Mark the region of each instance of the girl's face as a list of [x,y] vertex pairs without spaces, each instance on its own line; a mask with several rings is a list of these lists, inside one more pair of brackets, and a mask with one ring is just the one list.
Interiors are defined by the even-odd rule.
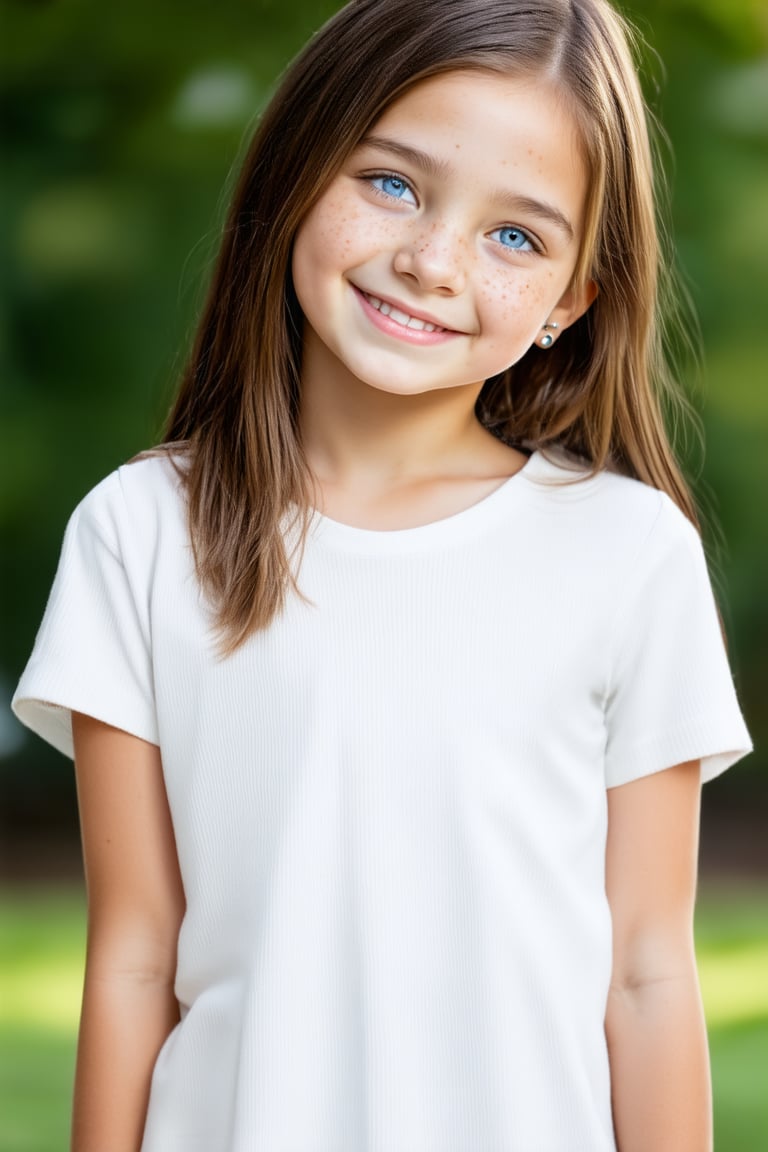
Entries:
[[302,375],[305,381],[347,373],[376,389],[405,395],[481,383],[519,360],[550,322],[558,323],[558,335],[590,305],[595,291],[591,285],[580,295],[569,289],[579,249],[588,179],[575,124],[554,88],[542,81],[463,71],[420,82],[387,109],[304,219],[294,244],[293,282],[305,319]]

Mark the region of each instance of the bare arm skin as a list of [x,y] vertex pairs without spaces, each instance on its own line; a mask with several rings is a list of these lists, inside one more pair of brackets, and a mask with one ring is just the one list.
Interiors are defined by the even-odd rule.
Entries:
[[607,891],[613,920],[614,942],[613,974],[605,1023],[611,1066],[614,1124],[619,1152],[712,1152],[711,1098],[708,1047],[693,946],[693,914],[697,868],[700,784],[699,761],[683,764],[608,791]]
[[78,1047],[72,1130],[72,1152],[138,1152],[143,1136],[151,1075],[158,1051],[180,1017],[173,990],[178,933],[184,910],[184,899],[158,747],[85,716],[73,715],[76,772],[88,903],[88,935],[84,995]]

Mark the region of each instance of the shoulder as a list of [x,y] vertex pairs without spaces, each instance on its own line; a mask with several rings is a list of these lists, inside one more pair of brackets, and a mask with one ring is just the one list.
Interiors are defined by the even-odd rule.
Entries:
[[169,453],[154,450],[142,454],[111,472],[93,487],[80,502],[78,509],[90,515],[119,514],[121,508],[137,505],[173,505],[180,499],[182,482],[181,461]]
[[101,480],[84,496],[73,513],[73,519],[100,527],[106,532],[121,532],[136,523],[146,529],[154,522],[178,515],[184,503],[181,463],[166,452],[152,452],[140,456],[116,469]]
[[83,498],[72,513],[66,529],[63,547],[64,556],[74,548],[96,557],[110,554],[117,563],[139,580],[154,569],[160,550],[181,557],[188,539],[185,500],[179,462],[164,452],[151,452],[119,467],[94,486]]
[[617,552],[630,556],[641,566],[655,558],[659,561],[675,552],[702,554],[701,539],[696,528],[667,494],[638,480],[608,469],[592,474],[586,462],[558,448],[539,454],[531,476],[543,502],[557,513],[567,513],[585,545],[592,541]]

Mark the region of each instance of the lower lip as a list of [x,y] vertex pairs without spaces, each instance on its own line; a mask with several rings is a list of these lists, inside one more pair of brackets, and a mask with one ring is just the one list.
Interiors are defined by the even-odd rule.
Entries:
[[453,330],[431,331],[404,326],[381,312],[372,305],[362,291],[355,287],[354,291],[365,314],[376,328],[385,334],[414,345],[429,346],[445,343],[461,334]]

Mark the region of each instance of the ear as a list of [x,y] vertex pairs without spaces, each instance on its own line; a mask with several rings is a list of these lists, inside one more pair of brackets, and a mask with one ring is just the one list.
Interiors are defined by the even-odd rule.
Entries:
[[596,281],[590,279],[579,289],[572,287],[568,288],[550,314],[550,323],[555,321],[561,330],[568,328],[587,311],[597,297],[599,289]]

